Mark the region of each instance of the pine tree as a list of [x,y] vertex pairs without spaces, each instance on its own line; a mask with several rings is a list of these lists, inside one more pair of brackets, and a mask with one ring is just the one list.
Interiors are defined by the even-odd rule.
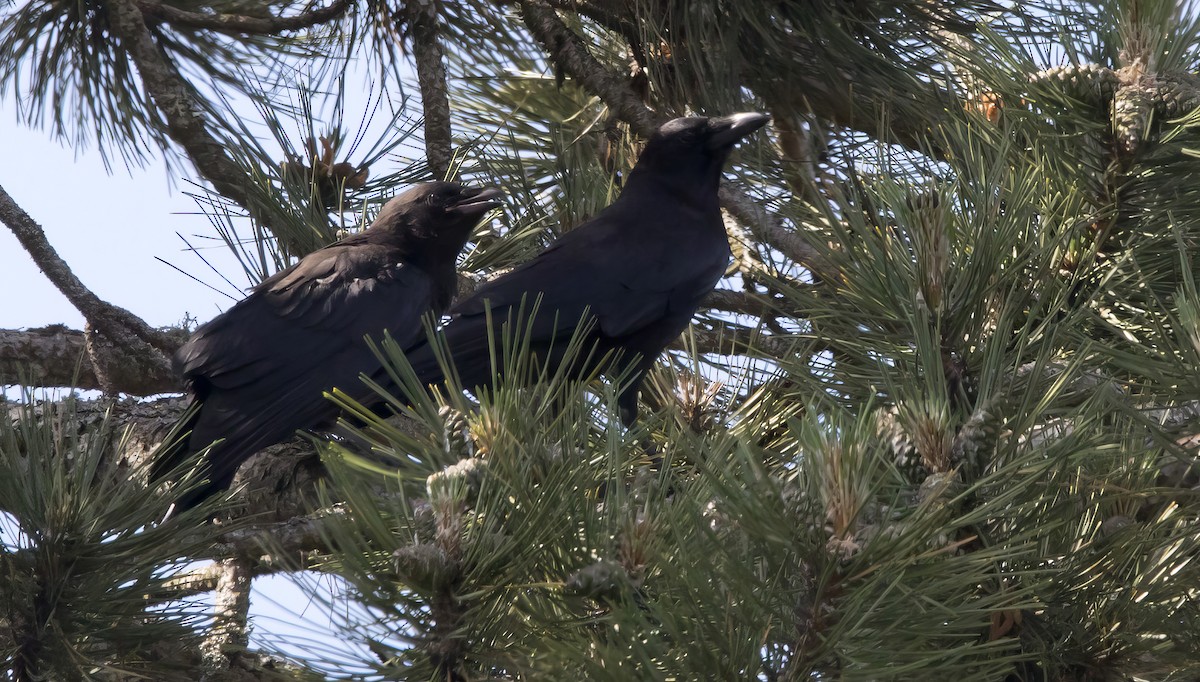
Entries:
[[[14,4],[0,19],[0,91],[20,101],[26,122],[107,157],[135,163],[160,153],[200,183],[197,198],[252,283],[364,222],[388,192],[414,180],[452,176],[502,186],[510,198],[504,213],[478,231],[461,265],[463,287],[520,262],[612,201],[648,132],[673,115],[770,112],[771,132],[741,146],[727,171],[721,197],[734,256],[727,277],[648,381],[637,426],[617,427],[613,382],[547,378],[536,386],[392,401],[387,421],[336,395],[359,420],[358,441],[301,438],[270,450],[242,471],[245,490],[178,517],[144,481],[144,463],[181,413],[178,400],[10,400],[0,430],[1,643],[9,679],[878,680],[1186,680],[1200,676],[1199,533],[1200,304],[1193,247],[1199,238],[1200,18],[1190,4],[1146,0],[1005,3],[925,0],[785,3],[644,0],[201,3],[93,0]],[[0,218],[89,321],[88,330],[0,331],[0,375],[6,383],[90,388],[137,397],[179,389],[166,364],[182,330],[158,330],[91,294],[54,254],[37,224],[0,189]],[[258,576],[289,571],[338,622],[338,640],[308,647],[247,636],[248,585]],[[367,65],[380,87],[365,115],[346,109],[352,64]],[[378,345],[398,383],[424,396],[395,345]],[[410,73],[420,99],[398,97]],[[520,355],[519,333],[497,350]],[[213,615],[197,596],[216,591]],[[314,451],[325,472],[314,486]]]

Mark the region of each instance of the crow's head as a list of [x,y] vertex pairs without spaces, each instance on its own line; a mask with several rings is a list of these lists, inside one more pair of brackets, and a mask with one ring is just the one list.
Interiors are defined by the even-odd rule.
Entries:
[[700,117],[676,118],[660,126],[647,143],[635,167],[659,175],[670,175],[693,178],[713,182],[718,181],[721,170],[731,150],[742,139],[765,125],[770,117],[759,113],[740,113],[729,116],[712,118]]
[[728,151],[743,138],[764,126],[771,118],[765,114],[749,112],[714,118],[698,117],[683,117],[674,119],[660,126],[648,145],[681,152],[691,148],[701,147],[710,152]]
[[503,193],[497,189],[468,187],[456,182],[430,182],[416,185],[398,195],[387,203],[380,214],[380,220],[388,214],[402,216],[409,229],[433,234],[463,223],[471,227],[488,211],[500,206]]
[[468,187],[455,182],[430,182],[413,186],[386,203],[368,231],[387,241],[404,245],[410,261],[440,268],[453,267],[456,258],[482,217],[489,211],[500,206],[503,193],[497,189]]
[[430,182],[413,186],[386,203],[371,228],[387,231],[414,243],[424,243],[423,248],[435,248],[432,244],[445,245],[445,250],[438,247],[437,251],[452,250],[456,255],[465,243],[473,229],[486,212],[501,205],[502,192],[492,188],[475,188],[452,182]]

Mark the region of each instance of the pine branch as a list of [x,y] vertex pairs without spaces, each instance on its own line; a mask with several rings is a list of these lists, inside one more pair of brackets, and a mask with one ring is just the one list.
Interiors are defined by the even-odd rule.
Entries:
[[202,647],[204,655],[209,665],[217,669],[228,668],[231,661],[236,660],[248,645],[248,622],[252,576],[251,568],[247,561],[237,558],[220,560],[215,597],[214,622]]
[[31,617],[24,619],[18,619],[16,623],[7,623],[13,631],[13,638],[17,645],[17,650],[10,655],[9,663],[11,667],[12,679],[16,682],[33,682],[44,678],[43,663],[43,656],[47,635],[46,630],[52,626],[53,601],[48,576],[39,576],[36,580],[32,602]]
[[772,118],[777,134],[777,145],[780,151],[783,168],[784,177],[794,194],[812,203],[822,200],[818,191],[818,177],[817,154],[813,147],[811,136],[804,131],[800,123],[800,116],[790,111],[776,111],[771,112]]
[[[104,389],[132,396],[144,396],[182,391],[178,377],[165,365],[144,365],[119,348],[99,347],[105,381],[102,385],[90,356],[86,352],[86,333],[60,325],[31,329],[0,329],[0,384],[52,387],[70,387],[87,390]],[[706,297],[702,308],[759,316],[769,315],[772,308],[780,303],[757,294],[726,290],[715,290]],[[169,356],[185,341],[189,333],[187,329],[177,327],[153,331],[164,341],[163,352]],[[460,275],[460,285],[468,293],[477,284],[474,280]]]
[[337,0],[327,7],[289,17],[257,17],[224,13],[202,14],[191,12],[150,0],[136,0],[136,6],[146,18],[161,20],[177,27],[207,29],[229,33],[269,35],[308,28],[337,19],[353,4],[353,0]]
[[636,5],[624,0],[593,2],[577,0],[551,0],[550,4],[557,9],[575,12],[594,21],[615,33],[623,36],[632,43],[638,41],[638,25],[635,20]]
[[0,186],[0,221],[7,225],[41,270],[93,327],[119,347],[124,354],[134,357],[152,374],[159,375],[169,374],[168,363],[163,352],[172,348],[173,343],[168,336],[152,328],[131,312],[101,300],[80,281],[48,241],[42,228]]
[[552,7],[536,0],[521,1],[522,18],[532,34],[547,50],[553,62],[574,79],[587,91],[601,98],[622,120],[631,125],[638,134],[648,137],[666,119],[642,103],[623,78],[609,71],[588,52],[583,41],[564,24]]
[[748,228],[759,240],[775,249],[794,262],[826,278],[834,274],[834,270],[821,254],[800,235],[784,226],[782,219],[768,211],[738,188],[724,184],[720,187],[719,196],[723,207],[740,223]]
[[[275,524],[231,532],[222,537],[221,542],[213,547],[213,557],[238,558],[253,562],[254,570],[261,574],[276,572],[285,568],[296,568],[295,557],[301,554],[330,551],[324,539],[328,535],[327,528],[331,517],[345,518],[349,513],[347,509],[339,504],[309,516],[297,516]],[[274,553],[266,553],[268,547]]]
[[247,198],[235,180],[243,175],[218,142],[207,129],[199,103],[195,101],[185,81],[159,48],[134,0],[115,0],[111,3],[112,25],[114,33],[137,67],[147,92],[164,118],[171,138],[183,147],[192,159],[198,170],[225,195],[244,205]]
[[[877,63],[860,64],[848,59],[839,60],[835,69],[830,68],[830,56],[821,54],[822,48],[797,35],[787,36],[791,43],[785,51],[792,63],[786,79],[780,80],[775,65],[752,59],[740,75],[754,92],[763,97],[771,111],[807,112],[832,123],[864,133],[876,139],[895,142],[919,151],[929,151],[928,132],[937,128],[944,119],[944,104],[957,100],[950,92],[919,80],[904,83],[890,82],[888,90],[873,86],[880,81]],[[524,10],[534,9],[533,15],[525,14],[527,25],[563,70],[582,80],[569,66],[586,62],[584,44],[564,26],[560,30],[553,22],[562,23],[553,13],[555,8],[580,14],[617,33],[628,36],[628,15],[635,12],[648,16],[665,16],[669,11],[665,4],[636,7],[626,2],[582,3],[553,0],[549,2],[520,2]],[[585,83],[584,87],[613,106],[611,91]],[[881,105],[888,101],[899,110],[893,117],[882,116]],[[759,45],[748,40],[746,51],[752,57],[759,52]],[[619,114],[624,121],[635,123],[629,111],[621,110]],[[546,40],[567,41],[572,44],[560,45]],[[900,92],[895,89],[898,84],[905,87]]]
[[[695,351],[700,354],[743,355],[771,358],[791,357],[794,353],[794,342],[789,340],[738,325],[729,324],[715,329],[704,329],[693,325],[690,335],[694,341]],[[669,346],[674,349],[686,349],[685,337],[680,337]]]
[[[87,390],[98,389],[135,396],[141,396],[178,391],[182,388],[177,378],[165,363],[147,365],[139,361],[139,357],[107,344],[93,344],[99,352],[100,364],[104,369],[97,373],[91,354],[86,357],[86,333],[57,325],[25,330],[0,329],[0,384],[53,387],[72,387]],[[180,342],[187,335],[184,329],[159,332]],[[165,347],[164,351],[168,356],[174,349]]]
[[[311,553],[327,554],[333,551],[324,540],[329,534],[330,517],[345,517],[350,512],[340,504],[310,516],[297,516],[282,522],[228,532],[211,550],[209,557],[216,559],[236,559],[246,566],[252,578],[305,568],[302,557]],[[216,590],[224,570],[220,563],[214,563],[178,575],[164,585],[165,592],[147,595],[148,602],[154,604],[181,599]]]
[[[860,132],[874,139],[898,144],[913,150],[938,156],[943,154],[929,138],[930,131],[937,130],[946,120],[947,103],[957,101],[952,93],[928,84],[917,86],[906,92],[884,91],[869,86],[871,75],[838,70],[834,75],[814,56],[810,64],[794,69],[796,73],[821,74],[798,80],[789,80],[784,84],[775,84],[762,77],[748,77],[751,89],[762,97],[772,111],[794,111],[810,113],[837,126]],[[883,103],[888,103],[898,111],[884,109]],[[831,85],[826,79],[836,78],[839,82]]]
[[[202,177],[210,182],[218,192],[247,209],[253,217],[260,218],[264,212],[244,189],[246,175],[210,131],[204,117],[202,104],[196,100],[187,82],[155,41],[136,0],[114,0],[109,7],[112,31],[137,67],[144,89],[154,103],[166,125],[168,136],[183,148]],[[261,220],[265,225],[271,221]]]
[[724,289],[718,289],[711,292],[704,299],[700,309],[712,309],[760,317],[766,317],[779,313],[777,306],[782,302],[754,293]]
[[436,0],[426,2],[405,2],[403,12],[409,29],[424,113],[424,137],[428,164],[436,179],[447,179],[451,177],[451,168],[453,159],[450,110],[441,35],[439,11],[442,5]]
[[118,325],[144,341],[159,348],[169,347],[170,343],[165,337],[130,312],[102,301],[81,282],[57,253],[46,238],[43,230],[12,198],[0,185],[0,220],[8,226],[38,266],[85,318],[106,333],[122,331]]

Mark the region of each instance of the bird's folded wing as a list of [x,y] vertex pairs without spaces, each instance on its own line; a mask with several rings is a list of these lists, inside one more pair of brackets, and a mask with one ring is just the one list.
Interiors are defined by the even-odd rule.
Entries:
[[[303,270],[287,270],[259,286],[254,293],[222,316],[200,328],[176,358],[178,367],[185,376],[200,376],[217,388],[245,387],[274,375],[298,376],[345,352],[348,345],[362,345],[363,335],[380,336],[386,328],[403,344],[419,336],[422,329],[420,319],[431,303],[431,283],[427,275],[415,267],[402,264],[370,268],[341,267],[333,258],[305,264]],[[264,382],[263,391],[276,391],[283,388],[276,382]]]
[[530,336],[540,339],[572,334],[587,311],[605,336],[618,337],[631,333],[661,317],[667,306],[672,290],[656,290],[632,269],[621,264],[606,263],[588,259],[584,254],[559,250],[547,253],[499,279],[484,285],[450,312],[456,318],[483,317],[489,307],[495,324],[504,320],[523,307],[526,317],[536,302],[538,313],[536,319],[528,328]]

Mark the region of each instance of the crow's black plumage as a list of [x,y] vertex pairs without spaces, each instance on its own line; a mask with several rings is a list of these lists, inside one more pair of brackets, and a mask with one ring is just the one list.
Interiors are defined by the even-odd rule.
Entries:
[[[649,140],[616,201],[592,219],[570,231],[530,261],[484,285],[454,307],[443,332],[452,360],[465,388],[489,384],[493,369],[488,343],[490,307],[492,337],[500,339],[500,325],[525,313],[515,328],[523,331],[532,353],[553,370],[558,369],[572,334],[587,314],[591,327],[584,342],[584,353],[616,360],[602,369],[628,371],[630,380],[618,396],[622,419],[627,425],[635,419],[640,381],[662,350],[684,330],[704,298],[714,287],[728,266],[730,251],[718,204],[718,189],[724,164],[735,143],[767,123],[767,115],[745,113],[721,118],[679,118],[662,125]],[[434,384],[444,381],[430,346],[417,345],[406,354],[421,381]],[[578,363],[566,370],[576,376],[597,369],[594,364]],[[536,298],[540,299],[535,318],[527,319]]]
[[314,252],[253,288],[249,296],[201,327],[177,353],[174,360],[199,408],[190,419],[188,439],[159,459],[152,474],[156,478],[172,468],[185,456],[223,438],[208,454],[206,485],[176,502],[185,509],[229,485],[240,465],[258,450],[288,438],[298,430],[331,425],[339,411],[322,393],[336,387],[346,388],[358,383],[360,373],[370,373],[380,365],[363,336],[380,337],[386,328],[402,347],[423,338],[422,316],[431,310],[437,316],[446,310],[456,290],[455,259],[482,215],[499,204],[500,191],[467,188],[455,183],[436,182],[417,185],[386,203],[369,229]]

